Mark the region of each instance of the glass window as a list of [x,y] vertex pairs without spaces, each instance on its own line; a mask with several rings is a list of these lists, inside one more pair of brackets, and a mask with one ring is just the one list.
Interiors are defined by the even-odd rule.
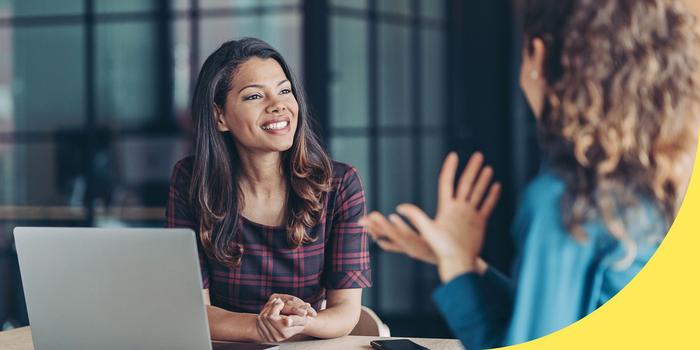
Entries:
[[31,16],[67,15],[73,15],[82,14],[84,7],[84,0],[66,0],[56,1],[34,0],[0,0],[0,18]]
[[379,23],[379,64],[378,68],[379,78],[379,126],[403,126],[410,125],[412,120],[411,104],[413,84],[412,73],[412,66],[410,28],[406,26],[386,23]]
[[10,132],[14,130],[14,112],[13,89],[14,72],[13,68],[14,64],[13,49],[12,51],[13,43],[13,32],[11,28],[0,28],[0,130],[3,132]]
[[[153,182],[169,182],[172,170],[175,163],[191,153],[189,139],[178,137],[126,137],[118,140],[115,144],[116,161],[120,166],[120,181],[127,186],[133,186]],[[161,200],[166,201],[168,197],[164,196]]]
[[267,0],[263,1],[255,0],[200,0],[200,8],[231,8],[254,7],[264,6],[266,7],[270,6],[283,5],[296,5],[300,4],[300,0]]
[[301,39],[302,29],[301,15],[295,12],[288,13],[274,13],[261,15],[218,18],[204,18],[201,23],[200,46],[200,59],[201,63],[224,42],[245,37],[255,37],[265,41],[281,53],[298,78],[303,78],[303,67],[301,61],[303,47]]
[[94,0],[95,13],[107,13],[130,12],[148,12],[156,10],[158,5],[156,0],[121,0],[117,1],[111,0]]
[[96,36],[97,40],[96,51],[97,94],[96,107],[101,124],[121,128],[135,127],[153,120],[157,116],[158,96],[156,89],[163,88],[158,81],[157,59],[159,55],[154,22],[123,22],[121,23],[102,23],[97,25]]
[[379,0],[377,2],[379,11],[392,14],[405,15],[412,15],[412,0]]
[[[174,164],[179,160],[192,153],[191,140],[185,137],[173,136],[154,137],[136,136],[117,139],[114,145],[114,163],[119,165],[116,170],[119,180],[115,185],[115,193],[110,203],[106,203],[111,209],[106,217],[115,220],[123,218],[123,211],[115,208],[139,208],[164,207],[167,203],[168,197],[169,181]],[[156,213],[152,215],[145,212],[140,215],[132,212],[131,219],[154,220],[164,220],[164,216]]]
[[426,0],[421,0],[420,7],[421,5],[421,16],[425,18],[435,19],[437,20],[441,20],[445,19],[445,9],[446,5],[444,1]]
[[422,160],[421,169],[421,191],[422,201],[421,206],[429,215],[434,216],[437,203],[437,181],[442,165],[443,160],[447,153],[445,149],[445,144],[442,137],[438,135],[423,135],[421,138]]
[[335,6],[348,8],[361,9],[367,9],[367,0],[331,0],[330,2],[331,6]]
[[331,127],[367,127],[369,122],[368,97],[368,79],[367,26],[366,21],[352,18],[334,17],[330,20],[332,37],[330,57],[331,75],[330,89],[331,103],[331,114],[330,123]]
[[199,3],[200,8],[221,8],[242,7],[254,7],[259,4],[258,0],[200,0]]
[[173,57],[173,98],[175,115],[179,123],[184,123],[185,119],[189,119],[189,109],[191,101],[190,82],[192,76],[199,72],[193,72],[195,62],[191,62],[190,55],[192,44],[190,34],[191,22],[187,19],[179,19],[174,21],[173,27],[174,39],[172,51]]
[[187,155],[191,154],[190,139],[177,136],[150,137],[144,136],[130,136],[117,139],[104,153],[98,154],[96,164],[107,164],[107,166],[95,168],[111,169],[115,175],[108,179],[103,176],[104,171],[95,171],[98,181],[105,183],[104,187],[111,188],[110,197],[96,201],[96,226],[107,227],[136,225],[137,226],[152,226],[162,222],[165,218],[164,207],[168,201],[169,180],[174,164]]
[[381,312],[386,313],[405,314],[408,312],[414,312],[415,308],[413,305],[413,292],[406,292],[413,287],[414,270],[413,267],[415,265],[412,259],[402,254],[398,254],[381,252],[381,261],[378,265],[381,281],[377,283],[379,290],[381,305]]
[[191,3],[191,0],[174,0],[173,2],[172,9],[176,11],[188,10],[192,7],[190,7]]
[[13,227],[19,225],[47,225],[52,221],[60,221],[63,225],[81,223],[87,218],[87,212],[84,207],[85,181],[80,167],[73,163],[83,161],[80,150],[73,150],[69,158],[62,156],[63,145],[57,145],[53,142],[34,142],[30,143],[0,143],[0,221],[4,227],[0,231],[0,245],[11,239]]
[[303,50],[302,34],[303,28],[302,15],[297,12],[289,12],[287,13],[269,14],[263,15],[261,21],[258,22],[259,28],[259,38],[265,41],[281,53],[298,79],[304,79],[304,66],[302,62]]
[[331,157],[335,160],[352,165],[359,170],[365,192],[368,207],[370,203],[370,196],[372,192],[370,180],[370,166],[368,157],[369,155],[369,137],[363,136],[343,137],[339,136],[331,137],[330,145]]
[[380,171],[379,188],[380,200],[379,202],[380,208],[375,208],[386,214],[394,212],[397,205],[406,202],[411,202],[415,199],[412,194],[414,191],[414,178],[406,175],[412,171],[413,167],[414,157],[411,151],[412,140],[410,136],[390,137],[384,136],[379,139],[379,157]]
[[446,115],[445,82],[444,39],[444,32],[439,30],[427,29],[423,29],[421,32],[422,84],[421,88],[422,108],[422,115],[421,120],[423,126],[442,126],[446,119]]
[[84,153],[84,145],[80,141],[64,143],[41,142],[6,144],[0,144],[0,170],[2,178],[0,196],[0,205],[37,206],[62,206],[79,207],[84,204],[84,198],[86,187],[85,175],[83,171]]
[[23,131],[47,131],[80,127],[84,124],[85,75],[84,68],[84,34],[82,26],[65,25],[57,27],[15,27],[11,41],[12,45],[9,51],[13,56],[12,63],[13,84],[11,88],[13,93],[11,104],[14,112],[14,130]]

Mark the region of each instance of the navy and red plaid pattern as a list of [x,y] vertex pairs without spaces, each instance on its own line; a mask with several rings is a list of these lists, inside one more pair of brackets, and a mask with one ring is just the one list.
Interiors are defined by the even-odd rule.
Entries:
[[[357,170],[343,163],[333,162],[332,188],[327,197],[320,223],[310,229],[309,234],[317,239],[298,248],[289,247],[286,229],[282,227],[272,227],[252,222],[242,217],[239,227],[240,231],[239,242],[245,248],[240,267],[232,268],[221,265],[204,254],[201,243],[198,239],[199,257],[204,289],[209,289],[212,304],[234,312],[258,313],[273,293],[282,293],[296,296],[310,303],[314,308],[319,309],[324,298],[326,289],[364,288],[372,286],[367,231],[356,222],[366,213],[364,193]],[[195,210],[188,199],[194,157],[187,157],[175,165],[171,179],[168,206],[166,210],[167,227],[187,227],[198,233],[199,223]]]

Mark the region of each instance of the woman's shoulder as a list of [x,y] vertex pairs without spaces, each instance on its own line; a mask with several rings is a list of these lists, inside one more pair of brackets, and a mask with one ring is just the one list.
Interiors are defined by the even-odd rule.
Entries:
[[512,226],[512,233],[514,238],[518,244],[523,244],[528,237],[532,237],[533,233],[537,235],[553,235],[554,232],[564,233],[565,232],[562,222],[560,210],[560,201],[565,189],[565,183],[563,179],[549,169],[542,167],[538,173],[528,184],[521,194]]
[[334,160],[331,160],[331,167],[333,172],[333,176],[336,177],[341,177],[347,173],[349,171],[356,170],[356,168],[350,164]]
[[351,178],[359,178],[359,171],[355,167],[350,164],[337,161],[331,159],[332,176],[334,184],[339,183],[346,181]]
[[188,156],[183,158],[176,162],[173,168],[171,178],[171,183],[189,184],[190,178],[191,180],[194,163],[194,156]]
[[332,172],[331,191],[347,194],[350,193],[363,192],[363,188],[359,173],[359,171],[353,165],[333,160],[331,162]]
[[[563,223],[561,207],[561,200],[566,190],[566,184],[563,178],[550,168],[543,167],[534,179],[530,181],[522,195],[516,214],[514,228],[522,228],[531,227],[535,223],[541,226],[547,226],[546,230],[539,226],[537,231],[541,233],[553,231],[560,231],[569,234]],[[639,197],[638,203],[618,209],[618,214],[623,221],[627,229],[635,240],[658,240],[659,234],[666,232],[666,221],[662,213],[656,205],[644,197]],[[608,232],[601,218],[597,214],[586,221],[585,226],[586,232],[596,237]]]
[[558,207],[561,197],[565,190],[566,185],[563,179],[549,168],[542,168],[538,173],[528,184],[523,193],[521,202],[521,206],[531,207],[540,207],[550,205],[555,205]]
[[174,166],[174,171],[183,171],[189,174],[191,174],[194,164],[194,157],[195,156],[192,155],[185,157],[176,162]]

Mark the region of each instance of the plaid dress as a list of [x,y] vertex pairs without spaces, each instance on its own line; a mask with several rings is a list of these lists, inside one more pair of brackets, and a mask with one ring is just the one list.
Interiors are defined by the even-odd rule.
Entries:
[[[239,267],[231,268],[222,265],[205,254],[198,238],[198,248],[203,287],[209,290],[212,305],[236,312],[259,313],[272,293],[282,293],[296,296],[311,304],[315,309],[319,310],[327,289],[367,288],[371,286],[371,275],[367,231],[356,222],[366,213],[364,193],[357,170],[343,163],[333,162],[332,188],[327,196],[320,222],[308,232],[316,239],[295,249],[287,242],[287,230],[283,227],[273,227],[252,222],[241,216],[238,241],[245,248]],[[189,200],[189,193],[194,157],[187,157],[177,162],[172,173],[168,206],[166,210],[167,227],[181,227],[193,229],[198,237],[199,219]]]

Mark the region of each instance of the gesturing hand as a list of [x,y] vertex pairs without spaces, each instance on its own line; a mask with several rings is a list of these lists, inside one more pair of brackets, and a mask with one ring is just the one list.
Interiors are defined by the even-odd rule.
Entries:
[[437,264],[437,258],[431,248],[422,236],[420,236],[396,214],[390,214],[388,220],[380,213],[375,211],[360,220],[360,224],[366,226],[370,235],[382,249],[392,252],[403,253],[415,259],[432,264]]
[[455,191],[454,181],[459,159],[455,153],[450,153],[444,162],[438,182],[438,203],[437,214],[434,220],[429,218],[420,208],[409,204],[402,204],[396,210],[409,219],[420,233],[420,236],[396,214],[390,214],[388,221],[381,213],[373,212],[361,220],[361,224],[367,226],[370,234],[382,248],[388,251],[403,253],[428,263],[437,264],[443,281],[449,280],[463,272],[485,269],[485,264],[479,257],[484,237],[487,220],[496,204],[500,193],[500,183],[490,184],[493,172],[490,166],[482,168],[483,156],[477,152],[471,157],[460,178]]
[[481,249],[483,244],[487,220],[491,214],[500,194],[500,183],[490,184],[493,173],[492,167],[487,166],[482,169],[483,157],[480,153],[475,153],[470,159],[458,182],[456,190],[453,185],[459,159],[455,153],[450,153],[444,163],[439,177],[437,214],[434,220],[429,217],[419,208],[410,204],[403,204],[398,207],[397,211],[408,218],[421,234],[436,256],[441,279],[447,281],[462,273],[476,270]]
[[271,342],[275,343],[283,341],[303,332],[311,317],[316,317],[317,313],[309,304],[305,303],[300,299],[290,295],[282,294],[273,294],[270,298],[257,317],[257,328],[261,338],[265,342]]

